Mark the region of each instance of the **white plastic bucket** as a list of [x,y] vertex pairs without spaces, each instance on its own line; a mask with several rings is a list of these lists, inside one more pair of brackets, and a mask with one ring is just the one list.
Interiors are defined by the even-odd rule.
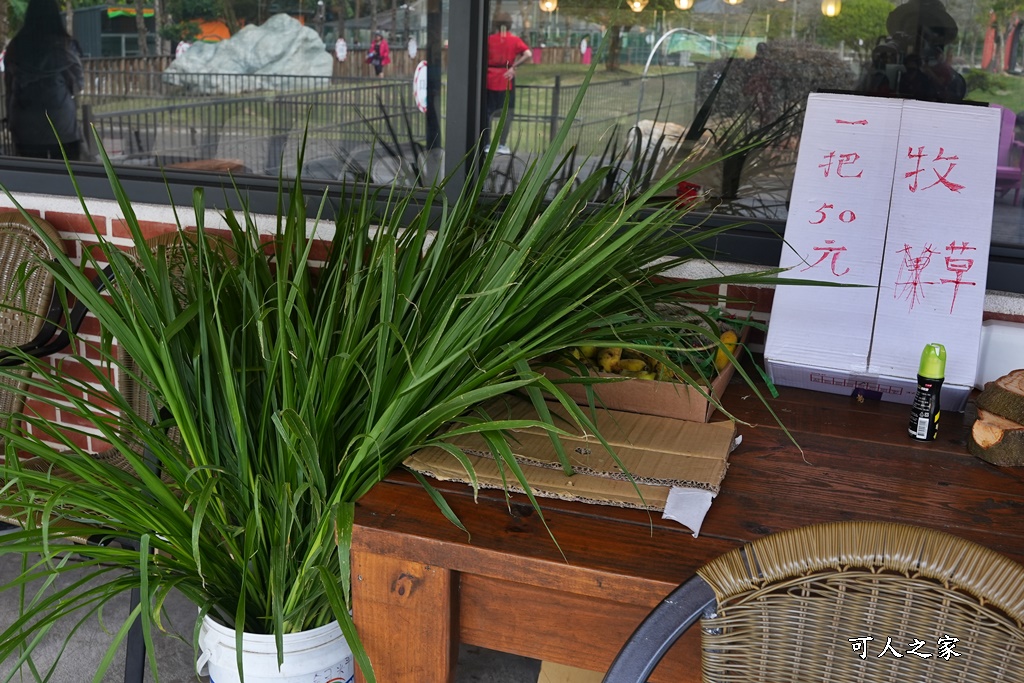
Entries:
[[[244,633],[242,663],[245,683],[352,683],[354,679],[354,664],[351,650],[344,638],[337,621],[306,632],[283,635],[284,661],[278,670],[276,642],[273,635]],[[220,625],[207,616],[202,622],[199,638],[200,655],[195,668],[199,675],[209,675],[211,683],[240,683],[242,679],[238,673],[236,651],[236,635],[234,629]]]

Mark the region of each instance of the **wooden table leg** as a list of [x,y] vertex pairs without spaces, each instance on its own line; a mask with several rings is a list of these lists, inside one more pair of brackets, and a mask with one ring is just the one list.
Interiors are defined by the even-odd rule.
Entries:
[[[458,651],[457,599],[454,594],[453,572],[442,568],[364,552],[352,551],[352,609],[357,630],[369,656],[378,683],[453,683]],[[365,678],[357,670],[356,683],[365,683]]]

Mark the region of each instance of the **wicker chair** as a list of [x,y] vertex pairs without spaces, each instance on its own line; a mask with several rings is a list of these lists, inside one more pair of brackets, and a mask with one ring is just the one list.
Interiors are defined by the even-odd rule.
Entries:
[[[157,417],[146,385],[135,380],[139,373],[134,360],[119,347],[118,360],[122,371],[118,373],[118,390],[133,412],[144,420],[155,421]],[[136,618],[127,635],[124,681],[128,683],[142,683],[145,675],[145,644],[140,620]],[[184,267],[184,252],[180,236],[175,232],[152,237],[148,242],[150,250],[168,249],[168,261],[172,267],[172,277],[175,266]],[[114,543],[125,545],[134,544],[114,537],[98,526],[93,534],[65,538],[70,542],[84,545]],[[129,472],[134,471],[131,464],[117,448],[110,449],[86,456]],[[167,479],[166,475],[160,472],[160,463],[141,442],[132,446],[152,470]],[[52,467],[47,460],[37,457],[22,461],[22,468],[46,471]],[[77,330],[87,311],[82,306],[76,306],[68,316],[70,329]],[[15,511],[0,506],[0,521],[20,524],[24,521],[17,518]],[[100,290],[111,280],[112,275],[109,268],[94,281]],[[137,588],[130,591],[129,610],[133,610],[140,600],[140,592]],[[59,517],[50,520],[50,528],[67,524],[77,528],[79,524]],[[59,339],[47,346],[67,345],[68,331],[62,331]],[[128,249],[125,254],[137,263],[142,259],[136,249]],[[179,439],[177,428],[172,426],[167,434],[174,440]]]
[[607,683],[645,682],[665,653],[690,625],[701,619],[703,680],[707,682],[782,683],[799,681],[849,683],[942,682],[1019,683],[1024,680],[1024,567],[988,549],[946,533],[896,523],[848,522],[816,525],[767,536],[728,553],[704,566],[653,610],[622,649],[603,680]]
[[[54,295],[54,283],[51,274],[44,268],[38,267],[38,259],[51,259],[57,255],[36,231],[31,222],[18,212],[1,212],[0,217],[0,364],[11,366],[22,362],[13,349],[40,356],[59,350],[68,344],[66,335],[55,345],[54,340],[59,337],[59,326],[62,316],[62,303]],[[20,410],[21,400],[15,392],[3,390],[0,382],[0,414],[9,415]],[[38,229],[49,237],[55,245],[62,245],[61,239],[52,226],[44,221],[35,219]]]

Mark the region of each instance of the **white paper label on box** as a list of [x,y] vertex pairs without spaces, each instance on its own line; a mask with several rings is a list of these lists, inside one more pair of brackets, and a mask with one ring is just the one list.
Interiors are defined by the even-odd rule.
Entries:
[[997,154],[1000,121],[997,112],[987,108],[910,101],[904,105],[885,256],[882,270],[869,372],[894,375],[916,374],[921,351],[928,342],[943,343],[947,353],[946,381],[951,384],[971,386],[975,378],[986,283]]
[[780,286],[775,291],[767,353],[773,357],[792,358],[798,355],[812,365],[862,372],[867,367],[883,247],[885,242],[902,106],[899,100],[828,94],[809,96],[785,234],[786,243],[780,265],[789,269],[782,277],[866,286],[846,289]]

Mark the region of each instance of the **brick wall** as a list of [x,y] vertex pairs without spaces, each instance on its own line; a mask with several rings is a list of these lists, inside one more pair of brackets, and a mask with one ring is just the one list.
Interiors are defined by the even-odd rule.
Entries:
[[[98,242],[97,232],[117,244],[128,246],[131,241],[123,220],[111,217],[120,214],[113,202],[106,206],[90,207],[92,222],[83,214],[80,203],[62,198],[40,198],[28,196],[18,198],[23,207],[30,213],[48,222],[57,230],[64,242],[66,252],[79,262],[86,250]],[[98,388],[102,387],[93,374],[99,367],[112,381],[117,382],[116,370],[102,368],[98,352],[94,348],[100,341],[98,321],[87,315],[80,331],[81,339],[73,353],[98,362],[88,369],[73,358],[70,352],[55,354],[51,357],[51,364],[59,367],[61,372]],[[109,446],[87,425],[59,407],[47,404],[40,400],[28,400],[25,405],[26,411],[71,428],[65,432],[76,445],[90,452],[98,452]],[[166,220],[144,220],[140,223],[148,237],[173,231],[177,228],[174,223]],[[10,210],[16,207],[6,198],[0,204],[0,210]]]
[[[18,196],[19,203],[28,211],[53,225],[64,240],[69,254],[80,259],[84,250],[98,241],[96,232],[117,244],[128,247],[131,241],[119,208],[113,201],[87,201],[93,223],[85,216],[78,199],[35,195]],[[738,313],[749,314],[758,321],[767,322],[770,314],[773,291],[770,287],[722,286],[717,292],[720,306]],[[177,228],[171,207],[152,205],[133,205],[143,231],[149,237],[173,231]],[[989,292],[986,298],[985,317],[1024,323],[1024,296]],[[750,271],[753,267],[734,264],[690,263],[679,271],[668,274],[677,277],[709,277],[722,272]],[[98,359],[97,354],[87,347],[100,341],[96,319],[87,318],[81,330],[83,342],[77,352],[84,357]],[[72,419],[57,408],[35,401],[28,405],[41,416],[74,427]],[[56,354],[52,360],[62,371],[87,380],[92,379],[90,373],[64,354]],[[95,434],[85,429],[85,433],[69,433],[76,444],[91,452],[101,451],[107,445]],[[211,229],[227,229],[221,215],[209,211],[204,224]],[[272,233],[276,224],[273,216],[257,217],[256,225],[262,233]],[[763,335],[758,332],[747,341],[754,352],[763,350]],[[13,203],[6,197],[0,200],[0,210],[14,209]],[[189,212],[179,213],[187,228]]]

